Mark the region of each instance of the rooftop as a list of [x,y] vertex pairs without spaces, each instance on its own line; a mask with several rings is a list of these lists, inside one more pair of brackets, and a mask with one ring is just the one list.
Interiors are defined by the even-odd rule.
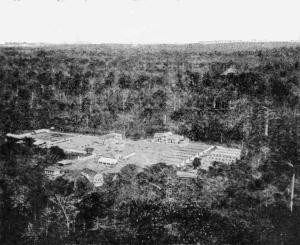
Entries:
[[100,157],[98,161],[99,162],[110,164],[116,164],[118,160],[116,159],[104,157]]
[[93,170],[88,168],[84,168],[84,170],[83,168],[81,172],[86,174],[92,177],[94,177],[97,173],[97,172]]
[[169,131],[170,132],[166,132],[156,133],[155,132],[154,137],[168,136],[174,135],[173,134],[173,133]]
[[197,178],[197,171],[177,171],[176,174],[179,178]]
[[53,171],[60,171],[60,169],[58,167],[54,166],[49,166],[44,170]]
[[231,67],[229,68],[222,73],[223,76],[226,76],[230,74],[237,74],[238,72],[238,71],[235,67]]

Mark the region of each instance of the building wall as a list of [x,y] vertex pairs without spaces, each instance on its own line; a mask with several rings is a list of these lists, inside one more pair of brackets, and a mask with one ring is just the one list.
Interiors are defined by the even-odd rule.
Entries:
[[183,137],[179,135],[167,134],[165,135],[154,135],[154,140],[152,141],[156,142],[165,143],[174,144],[178,144],[182,141],[184,141],[184,137]]
[[93,184],[97,187],[100,186],[102,186],[104,182],[103,175],[102,174],[98,174],[94,176]]

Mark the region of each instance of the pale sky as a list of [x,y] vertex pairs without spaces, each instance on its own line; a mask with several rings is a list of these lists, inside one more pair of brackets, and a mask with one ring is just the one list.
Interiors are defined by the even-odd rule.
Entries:
[[0,43],[9,42],[36,42],[59,43],[76,43],[80,42],[99,43],[190,43],[202,41],[229,40],[238,40],[249,41],[253,40],[268,41],[286,41],[295,40],[300,41],[300,0],[58,0],[0,0]]

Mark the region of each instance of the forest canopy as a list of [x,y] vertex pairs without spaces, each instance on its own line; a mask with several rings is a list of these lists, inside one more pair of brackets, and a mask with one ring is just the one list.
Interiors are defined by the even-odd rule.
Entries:
[[134,165],[126,165],[116,176],[106,176],[102,187],[96,189],[84,178],[58,178],[51,182],[44,176],[44,168],[63,158],[63,151],[53,148],[48,151],[41,151],[28,140],[23,144],[0,141],[0,244],[210,244],[299,244],[299,199],[295,200],[294,209],[290,208],[290,185],[293,174],[299,175],[299,109],[300,47],[294,46],[289,47],[204,50],[196,46],[188,48],[173,46],[134,47],[113,45],[66,46],[22,47],[0,47],[0,130],[3,140],[6,133],[53,127],[58,131],[94,134],[104,134],[110,131],[120,132],[133,139],[151,137],[155,132],[172,131],[194,140],[217,144],[235,145],[243,148],[243,158],[230,166],[216,162],[208,171],[202,170],[200,160],[194,160],[193,167],[198,170],[196,178],[186,179],[179,178],[174,167],[161,162],[141,170]]

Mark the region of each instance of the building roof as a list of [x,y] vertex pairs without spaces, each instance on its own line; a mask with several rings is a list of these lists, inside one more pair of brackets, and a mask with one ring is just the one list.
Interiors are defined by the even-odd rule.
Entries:
[[75,160],[66,159],[58,161],[58,164],[63,165],[71,164],[71,163]]
[[154,137],[169,136],[173,135],[173,133],[169,131],[169,132],[156,133],[155,132]]
[[103,178],[103,174],[101,173],[97,173],[94,177],[94,179],[98,178],[100,178],[98,177]]
[[210,152],[204,156],[202,158],[202,168],[207,169],[210,165],[211,163],[216,162],[214,161],[221,162],[227,164],[231,163],[235,161],[241,157],[241,149],[234,148],[230,148],[219,146],[217,146]]
[[32,131],[37,134],[42,133],[50,133],[50,129],[40,129]]
[[226,76],[230,74],[237,74],[238,72],[238,71],[235,67],[231,67],[229,68],[222,73],[222,75]]
[[104,181],[103,174],[101,173],[99,173],[95,175],[93,181],[93,183],[95,187],[99,187],[103,185]]
[[238,158],[242,157],[241,156],[241,149],[235,148],[229,148],[225,147],[217,146],[215,150],[211,152],[213,153],[211,154],[216,154],[227,155],[234,156]]
[[188,171],[177,171],[176,174],[178,177],[183,178],[196,178],[197,176],[197,172],[195,171],[191,172],[193,171],[186,172]]
[[41,140],[37,139],[35,139],[33,144],[38,146],[39,145],[45,144],[45,142]]
[[17,139],[23,139],[30,136],[32,135],[30,133],[18,134],[7,133],[6,136],[9,137]]
[[58,167],[54,166],[50,166],[44,169],[47,171],[60,171],[60,169]]
[[100,157],[98,161],[99,162],[110,164],[116,164],[118,160],[116,159],[104,157]]
[[91,177],[95,177],[97,174],[97,172],[88,168],[83,168],[85,169],[81,170],[81,174],[82,173],[86,174]]

